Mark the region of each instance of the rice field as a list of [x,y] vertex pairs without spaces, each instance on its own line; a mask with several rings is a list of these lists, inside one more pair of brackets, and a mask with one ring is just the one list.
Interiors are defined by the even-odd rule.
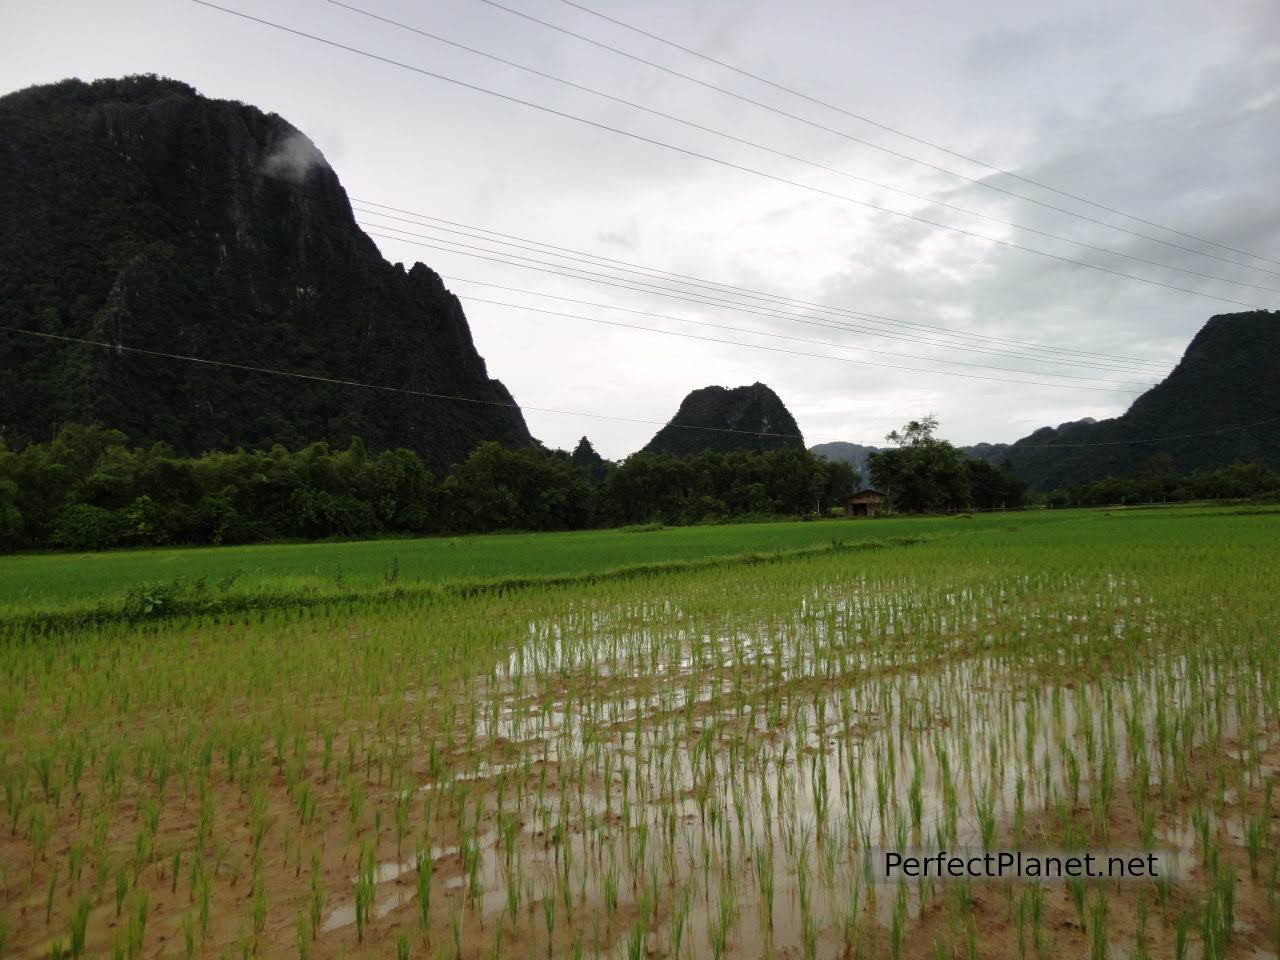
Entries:
[[[841,958],[1265,958],[1280,952],[1280,863],[1274,787],[1280,756],[1280,514],[1154,510],[981,524],[959,534],[867,549],[584,582],[542,583],[472,595],[439,593],[87,627],[55,634],[13,629],[0,650],[0,957]],[[877,881],[874,858],[881,848],[1161,851],[1178,869],[1160,882]]]
[[[0,618],[18,613],[37,615],[118,607],[123,594],[143,584],[177,584],[189,592],[199,585],[211,596],[241,600],[305,598],[338,594],[375,593],[446,583],[492,583],[499,580],[559,577],[632,569],[642,565],[675,566],[749,554],[803,551],[840,541],[852,544],[869,539],[950,534],[958,529],[953,517],[754,523],[664,528],[646,527],[554,533],[526,533],[357,541],[123,550],[104,553],[37,553],[0,556]],[[978,515],[963,523],[978,529],[1009,522],[1013,515]],[[1018,523],[1035,522],[1052,517],[1049,512],[1017,516]]]

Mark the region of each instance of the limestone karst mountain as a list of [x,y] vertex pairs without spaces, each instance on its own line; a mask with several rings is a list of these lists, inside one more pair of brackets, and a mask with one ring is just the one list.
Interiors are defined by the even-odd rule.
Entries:
[[[509,392],[486,372],[460,304],[430,268],[390,264],[356,224],[346,192],[319,150],[286,120],[242,103],[209,99],[178,81],[145,76],[85,83],[74,79],[0,97],[0,262],[0,324],[46,333],[326,378],[305,380],[0,333],[0,434],[11,440],[46,439],[61,422],[97,422],[125,431],[133,441],[163,441],[186,453],[278,442],[292,448],[317,440],[344,445],[356,435],[373,448],[410,447],[437,469],[463,458],[484,439],[519,448],[533,442]],[[392,389],[376,391],[327,381],[358,381]],[[398,391],[439,394],[472,402],[432,399]]]

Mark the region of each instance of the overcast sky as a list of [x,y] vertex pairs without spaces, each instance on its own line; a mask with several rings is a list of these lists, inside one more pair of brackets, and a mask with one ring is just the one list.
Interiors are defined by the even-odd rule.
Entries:
[[[945,436],[959,443],[1013,440],[1044,424],[1122,413],[1143,385],[1160,379],[1208,316],[1245,307],[1146,284],[940,229],[592,127],[270,29],[182,0],[0,2],[0,90],[59,80],[154,72],[185,80],[209,96],[243,100],[284,116],[313,139],[352,196],[619,261],[886,318],[1094,354],[1159,362],[1159,366],[1071,355],[1112,369],[1052,364],[959,348],[945,333],[876,322],[888,339],[829,324],[869,325],[846,314],[812,314],[794,303],[782,311],[826,326],[724,307],[700,305],[377,238],[388,260],[427,263],[463,298],[479,350],[521,404],[665,422],[691,388],[764,381],[782,396],[810,442],[840,439],[872,444],[905,419],[935,411]],[[850,111],[1154,223],[1279,261],[1280,13],[1270,0],[1079,0],[1065,3],[825,2],[814,0],[713,2],[586,0],[588,6]],[[1280,289],[1280,265],[1215,247],[1027,185],[691,57],[554,0],[503,0],[510,6],[850,135],[1126,228],[1264,269],[1227,264],[1037,206],[738,101],[473,0],[350,0],[366,10],[815,163],[1003,220],[1197,272]],[[1246,304],[1280,308],[1280,294],[1127,260],[903,196],[576,91],[316,0],[217,0],[227,6],[568,113],[824,190],[1056,254]],[[525,411],[533,433],[551,446],[570,446],[585,432],[607,457],[621,458],[648,441],[654,426]],[[768,347],[772,350],[686,339],[476,302],[475,297]],[[468,283],[478,281],[749,331],[742,333]],[[1027,381],[993,382],[847,362],[864,361]],[[840,343],[834,346],[769,338],[759,332]],[[382,220],[423,235],[426,228]]]

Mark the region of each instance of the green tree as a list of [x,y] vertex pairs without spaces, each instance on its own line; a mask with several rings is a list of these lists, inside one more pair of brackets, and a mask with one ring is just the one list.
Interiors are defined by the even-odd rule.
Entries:
[[885,494],[894,509],[907,512],[928,512],[969,505],[970,499],[970,481],[966,458],[950,443],[935,436],[938,424],[937,417],[931,414],[919,420],[912,420],[899,430],[891,431],[885,438],[896,448],[874,453],[867,459],[873,484]]

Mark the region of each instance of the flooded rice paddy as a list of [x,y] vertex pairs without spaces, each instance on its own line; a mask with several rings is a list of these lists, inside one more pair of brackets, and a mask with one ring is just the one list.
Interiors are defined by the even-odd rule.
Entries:
[[[15,640],[4,652],[1,956],[815,957],[1266,957],[1280,949],[1276,805],[1272,795],[1280,758],[1280,599],[1275,588],[1280,529],[1270,517],[1163,518],[1155,514],[989,532],[861,554],[497,595],[293,613],[283,611]],[[904,849],[1159,850],[1176,869],[1163,880],[1090,883],[878,882],[875,850]]]

